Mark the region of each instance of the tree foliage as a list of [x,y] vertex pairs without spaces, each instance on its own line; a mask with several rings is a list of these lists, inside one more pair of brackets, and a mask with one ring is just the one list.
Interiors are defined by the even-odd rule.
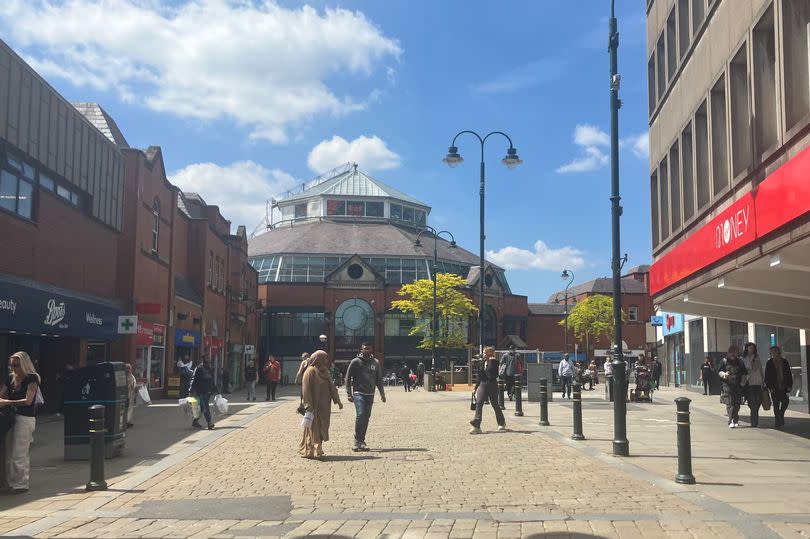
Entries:
[[[463,294],[461,288],[467,283],[463,278],[451,273],[438,273],[437,278],[437,307],[438,331],[436,335],[436,347],[446,349],[459,349],[468,347],[465,322],[477,309],[468,297]],[[412,336],[424,336],[418,348],[428,349],[432,347],[432,342],[433,280],[423,279],[401,286],[399,294],[403,299],[392,301],[392,307],[406,313],[412,314],[417,321],[408,335]]]
[[[595,339],[610,338],[614,332],[613,305],[613,297],[605,295],[593,295],[575,305],[568,315],[568,324],[578,338],[590,337]],[[626,322],[627,315],[622,310],[622,323]],[[561,320],[560,326],[565,325],[565,320]]]

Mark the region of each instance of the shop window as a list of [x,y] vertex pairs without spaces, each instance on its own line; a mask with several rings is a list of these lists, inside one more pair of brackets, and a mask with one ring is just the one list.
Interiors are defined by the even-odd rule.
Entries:
[[707,106],[705,100],[698,109],[695,115],[695,177],[697,189],[697,195],[698,209],[702,209],[709,202],[710,196],[709,173],[709,144],[708,133]]
[[683,193],[683,216],[684,222],[688,221],[694,214],[694,195],[695,191],[694,187],[692,137],[691,121],[681,134],[681,164],[680,169],[682,182],[681,182]]
[[346,202],[341,200],[327,200],[327,216],[341,216],[346,214]]
[[680,228],[681,222],[681,212],[680,203],[681,199],[680,176],[680,161],[677,141],[670,150],[669,155],[669,181],[670,191],[671,213],[671,227],[673,232]]
[[810,111],[810,80],[808,76],[808,25],[810,21],[810,0],[783,0],[782,9],[784,70],[786,132],[790,130],[806,117]]
[[384,202],[366,202],[365,212],[367,217],[384,217]]
[[304,203],[294,205],[294,215],[295,219],[302,219],[307,217],[307,205],[308,204]]
[[664,240],[669,237],[671,231],[669,213],[670,208],[669,203],[669,170],[667,157],[665,155],[659,167],[660,197],[661,231],[661,238]]
[[728,144],[726,120],[726,100],[725,77],[721,77],[711,91],[711,106],[712,174],[713,196],[718,194],[729,186],[728,161]]
[[636,306],[629,306],[628,309],[628,321],[633,322],[637,322],[638,320],[638,307]]
[[660,242],[659,202],[658,181],[657,171],[654,171],[651,176],[650,183],[651,207],[652,235],[652,239],[653,247],[656,247]]
[[151,249],[153,254],[158,254],[159,240],[160,216],[160,205],[159,200],[155,198],[152,211],[153,215],[152,232],[152,245]]
[[754,144],[755,156],[759,159],[778,143],[777,124],[776,69],[775,34],[774,26],[773,5],[766,12],[754,28],[752,45],[753,55],[752,77],[753,81],[754,128],[755,132]]
[[690,39],[689,14],[689,0],[678,0],[677,8],[678,10],[678,24],[679,46],[679,52],[681,60],[684,58],[689,49]]
[[751,130],[751,124],[748,79],[747,52],[747,46],[744,44],[731,61],[729,70],[730,88],[731,127],[732,163],[732,176],[735,178],[748,171],[752,163]]
[[674,6],[668,17],[666,25],[666,40],[667,62],[667,73],[668,81],[672,81],[675,75],[678,63],[678,57],[676,39],[676,15]]
[[705,0],[691,0],[692,12],[692,23],[693,35],[697,34],[702,25],[706,15]]
[[658,40],[656,48],[656,61],[657,83],[658,98],[659,100],[663,99],[666,87],[666,62],[665,39],[663,31]]
[[33,182],[28,180],[22,173],[15,173],[4,169],[0,171],[0,208],[10,211],[28,219],[32,219],[32,208]]
[[652,55],[649,60],[648,65],[648,103],[649,115],[652,115],[656,106],[656,80],[655,59],[655,55]]

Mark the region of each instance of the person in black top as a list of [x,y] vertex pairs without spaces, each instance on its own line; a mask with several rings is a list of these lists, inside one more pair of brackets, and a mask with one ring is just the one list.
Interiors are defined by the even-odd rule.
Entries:
[[13,354],[9,359],[10,376],[0,388],[0,408],[15,407],[17,412],[12,430],[10,446],[7,446],[6,479],[12,494],[27,492],[29,486],[30,464],[30,455],[29,450],[36,424],[36,398],[40,382],[40,377],[36,372],[29,355],[24,350]]
[[[197,397],[200,406],[201,412],[204,416],[208,425],[208,429],[212,430],[215,425],[212,419],[210,411],[209,400],[214,390],[214,374],[211,367],[210,357],[206,354],[203,354],[201,363],[196,368],[193,373],[189,389],[191,394]],[[202,428],[198,418],[193,420],[192,426],[196,428]]]
[[740,353],[738,345],[731,345],[728,350],[728,354],[718,370],[718,374],[723,381],[721,402],[727,406],[728,424],[729,428],[738,428],[739,412],[742,397],[743,377],[749,374],[743,362],[740,358]]
[[778,428],[784,426],[784,419],[785,411],[789,403],[789,395],[792,389],[793,383],[793,379],[790,365],[786,359],[781,356],[781,350],[777,345],[770,348],[770,358],[766,364],[764,375],[764,385],[770,391],[775,419],[775,426]]
[[410,377],[410,368],[404,362],[399,373],[403,383],[405,391],[408,392],[411,390]]
[[713,369],[710,358],[706,356],[703,364],[701,370],[701,378],[704,390],[704,395],[709,395],[709,384],[711,377],[713,373]]
[[506,430],[504,415],[498,403],[498,387],[497,383],[498,379],[499,363],[495,355],[494,347],[484,347],[483,362],[478,372],[478,380],[475,393],[476,407],[474,418],[470,422],[472,428],[469,434],[479,434],[482,432],[480,427],[482,419],[483,408],[486,400],[488,399],[494,410],[498,427],[498,431],[502,432]]
[[247,395],[247,401],[255,401],[256,399],[255,387],[258,380],[258,374],[257,369],[253,360],[249,360],[247,366],[245,369],[245,374],[244,374],[248,392]]

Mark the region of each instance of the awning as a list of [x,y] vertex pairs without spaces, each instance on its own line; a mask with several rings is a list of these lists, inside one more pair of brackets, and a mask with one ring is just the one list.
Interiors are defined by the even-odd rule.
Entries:
[[13,331],[26,333],[89,338],[104,340],[113,340],[117,338],[117,321],[121,311],[115,303],[76,292],[33,281],[6,275],[0,275],[0,331]]

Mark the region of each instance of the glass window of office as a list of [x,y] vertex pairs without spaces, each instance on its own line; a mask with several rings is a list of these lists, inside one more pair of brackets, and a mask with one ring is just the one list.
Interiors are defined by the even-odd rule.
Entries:
[[0,172],[0,208],[10,211],[28,219],[32,218],[32,205],[33,183],[22,174],[13,172],[9,170],[3,169]]
[[766,361],[770,356],[770,346],[779,346],[782,352],[782,356],[787,359],[792,368],[797,368],[801,367],[801,347],[798,329],[756,324],[755,327],[755,342],[764,367]]
[[703,319],[696,319],[688,322],[689,328],[689,345],[690,349],[689,356],[689,360],[687,370],[687,377],[688,383],[695,385],[699,385],[702,363],[705,355],[704,350]]
[[740,352],[742,355],[745,343],[748,342],[748,325],[746,322],[730,321],[730,341],[732,345],[738,345]]

